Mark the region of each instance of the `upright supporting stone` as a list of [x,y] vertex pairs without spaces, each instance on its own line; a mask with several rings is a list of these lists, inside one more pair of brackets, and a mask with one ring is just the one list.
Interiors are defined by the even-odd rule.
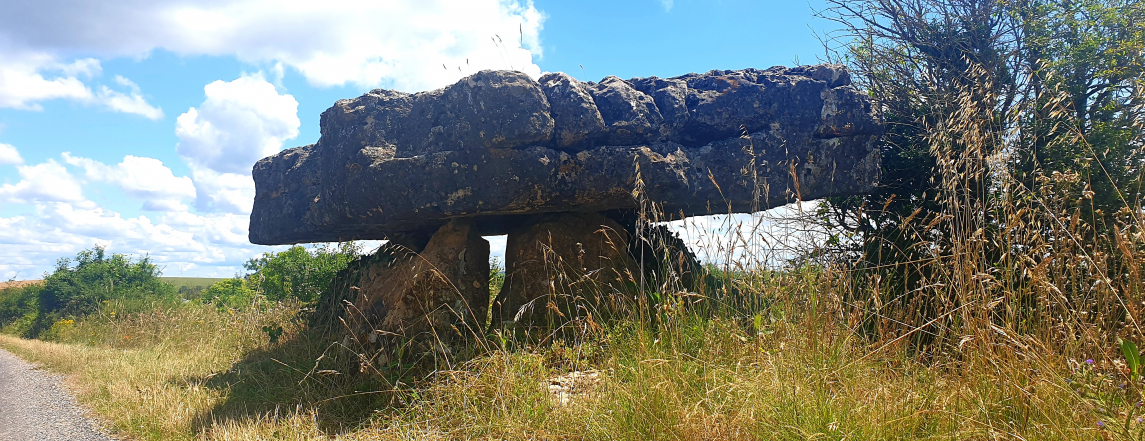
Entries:
[[616,295],[627,292],[637,270],[627,252],[628,234],[618,223],[601,215],[593,213],[561,213],[540,216],[537,221],[508,234],[506,249],[506,280],[494,305],[494,311],[503,321],[513,321],[524,324],[541,324],[547,319],[555,324],[608,308]]
[[489,273],[489,243],[478,234],[471,220],[453,220],[442,227],[434,234],[419,255],[409,252],[368,269],[362,276],[358,286],[359,293],[349,316],[360,337],[378,345],[378,337],[384,337],[382,344],[391,337],[429,341],[451,341],[461,333],[480,333],[485,323],[489,299],[488,277]]
[[702,291],[704,269],[698,259],[681,237],[663,225],[644,224],[638,227],[633,224],[628,231],[635,231],[629,242],[628,252],[636,264],[643,267],[643,289],[662,293],[681,292],[697,292]]

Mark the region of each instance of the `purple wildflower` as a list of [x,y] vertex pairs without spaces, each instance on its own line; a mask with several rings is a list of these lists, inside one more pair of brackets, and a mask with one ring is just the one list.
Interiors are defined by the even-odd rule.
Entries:
[[1094,360],[1092,359],[1088,359],[1084,362],[1089,365],[1093,365],[1094,364]]

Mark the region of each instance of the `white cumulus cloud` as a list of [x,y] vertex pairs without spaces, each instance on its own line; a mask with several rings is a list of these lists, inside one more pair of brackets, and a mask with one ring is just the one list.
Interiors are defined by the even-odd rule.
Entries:
[[43,110],[38,101],[62,98],[85,101],[93,99],[93,92],[76,76],[93,73],[93,69],[98,67],[98,63],[93,63],[87,59],[77,61],[69,65],[61,63],[55,56],[49,53],[24,50],[20,51],[11,51],[0,45],[0,108],[11,108],[27,110]]
[[167,274],[181,274],[189,271],[197,276],[228,277],[242,271],[242,263],[260,253],[284,248],[255,246],[246,241],[247,227],[245,216],[230,214],[197,215],[186,212],[173,212],[162,214],[153,219],[146,216],[126,217],[121,214],[101,207],[63,202],[36,202],[34,213],[0,219],[0,271],[0,278],[17,277],[21,279],[37,278],[51,267],[50,263],[61,257],[69,257],[81,250],[97,245],[106,246],[110,252],[147,256],[164,268]]
[[15,203],[27,203],[35,201],[54,202],[86,202],[80,184],[68,171],[64,166],[51,159],[43,163],[32,166],[26,165],[18,167],[20,181],[15,184],[5,184],[0,187],[0,202]]
[[204,87],[206,98],[200,106],[191,108],[176,119],[176,134],[179,140],[176,150],[192,169],[192,177],[198,196],[195,206],[201,211],[249,214],[254,196],[254,184],[250,174],[255,161],[282,150],[285,141],[297,136],[300,123],[297,113],[298,102],[291,95],[278,93],[274,86],[259,74],[243,76],[230,82],[216,81]]
[[232,173],[220,173],[210,169],[192,167],[192,176],[198,196],[196,200],[196,209],[205,212],[222,212],[249,215],[252,209],[255,192],[254,182],[248,170],[246,174]]
[[101,89],[95,94],[79,77],[97,72],[98,62],[91,58],[69,63],[67,54],[82,53],[105,59],[120,57],[143,57],[160,48],[182,55],[232,56],[247,63],[273,65],[280,63],[302,74],[312,85],[325,86],[352,84],[362,87],[384,86],[411,91],[441,87],[482,69],[516,69],[537,77],[541,71],[532,58],[542,54],[540,35],[545,17],[530,1],[506,0],[330,0],[323,2],[300,0],[112,0],[93,2],[45,0],[34,2],[0,2],[0,107],[38,109],[38,101],[56,98],[87,100],[97,98],[110,109],[152,117],[133,95],[117,95]]
[[300,123],[297,113],[298,102],[291,95],[278,93],[273,85],[257,74],[243,76],[230,82],[216,81],[205,86],[206,100],[197,108],[191,108],[177,118],[176,133],[179,139],[177,152],[193,166],[223,173],[249,174],[254,163],[263,157],[275,153],[281,149],[284,141],[297,136]]
[[[34,212],[0,219],[0,276],[32,277],[49,267],[48,263],[98,244],[107,246],[110,251],[146,255],[175,272],[209,276],[229,276],[241,271],[242,262],[263,252],[279,248],[252,245],[247,239],[248,218],[255,189],[249,172],[254,162],[281,149],[285,141],[298,135],[297,101],[290,95],[280,93],[260,75],[245,75],[233,81],[217,81],[207,85],[203,103],[180,116],[176,121],[177,151],[191,169],[190,176],[177,176],[158,159],[128,155],[117,165],[63,152],[62,163],[52,160],[33,166],[19,165],[19,182],[0,186],[0,204],[24,204],[34,208]],[[84,198],[83,185],[88,182],[106,182],[123,190],[128,196],[144,200],[144,209],[157,213],[128,217]],[[6,156],[19,157],[14,148],[3,147]],[[194,200],[198,213],[192,213],[186,202]],[[119,79],[120,86],[132,87],[126,79]],[[74,177],[65,166],[76,167]]]
[[[113,111],[140,115],[153,120],[163,118],[162,110],[147,103],[137,85],[122,77],[116,75],[116,83],[129,88],[128,94],[114,90],[105,85],[94,92],[83,80],[99,75],[103,72],[99,60],[91,58],[78,59],[67,63],[61,62],[59,57],[49,52],[28,50],[10,51],[8,47],[0,42],[0,108],[9,108],[38,111],[43,109],[39,102],[54,99],[68,99],[86,104],[98,105]],[[4,37],[0,30],[0,41]]]
[[0,143],[0,165],[19,165],[24,163],[23,159],[20,155],[17,149],[13,146],[8,144]]
[[189,209],[182,201],[196,198],[196,190],[190,177],[178,177],[158,159],[128,155],[118,165],[109,165],[88,158],[78,157],[66,152],[61,155],[66,163],[83,169],[87,180],[110,183],[120,188],[130,196],[144,200],[143,209],[153,211],[180,211]]
[[177,230],[168,225],[153,223],[147,216],[139,216],[132,218],[125,218],[119,213],[100,207],[79,207],[66,203],[57,202],[44,204],[39,207],[39,224],[65,236],[76,236],[111,242],[120,242],[130,244],[133,252],[152,252],[193,249],[199,246],[193,239],[193,233]]
[[130,92],[126,94],[102,85],[96,98],[98,102],[112,110],[124,113],[140,115],[152,120],[162,119],[164,115],[162,110],[149,104],[143,96],[139,87],[133,82],[121,76],[117,75],[115,79],[118,84],[129,88]]

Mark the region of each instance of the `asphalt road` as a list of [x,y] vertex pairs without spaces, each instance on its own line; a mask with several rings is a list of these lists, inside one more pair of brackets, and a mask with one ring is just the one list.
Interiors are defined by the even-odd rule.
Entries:
[[62,376],[46,372],[0,348],[0,441],[51,440],[103,441],[112,439],[98,431],[98,425],[87,418],[83,410],[61,384]]

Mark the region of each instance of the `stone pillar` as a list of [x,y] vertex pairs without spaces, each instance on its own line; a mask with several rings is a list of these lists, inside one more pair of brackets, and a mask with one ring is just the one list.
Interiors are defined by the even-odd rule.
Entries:
[[505,262],[506,268],[506,280],[494,304],[494,317],[504,321],[530,325],[560,324],[576,317],[583,317],[590,313],[600,317],[599,311],[609,308],[622,294],[632,291],[632,282],[637,270],[628,253],[628,232],[616,222],[597,213],[560,213],[540,216],[538,220],[508,233]]
[[628,251],[637,266],[643,266],[644,284],[649,289],[661,292],[696,292],[703,291],[705,270],[695,255],[678,235],[663,225],[644,224],[639,227],[633,225],[628,231],[637,231],[630,241]]
[[358,284],[358,296],[347,316],[360,341],[383,345],[394,338],[422,340],[428,342],[450,342],[464,334],[481,334],[485,324],[490,295],[488,286],[489,264],[489,243],[479,235],[471,220],[452,220],[434,233],[420,253],[396,251],[394,259],[388,259],[364,271]]

